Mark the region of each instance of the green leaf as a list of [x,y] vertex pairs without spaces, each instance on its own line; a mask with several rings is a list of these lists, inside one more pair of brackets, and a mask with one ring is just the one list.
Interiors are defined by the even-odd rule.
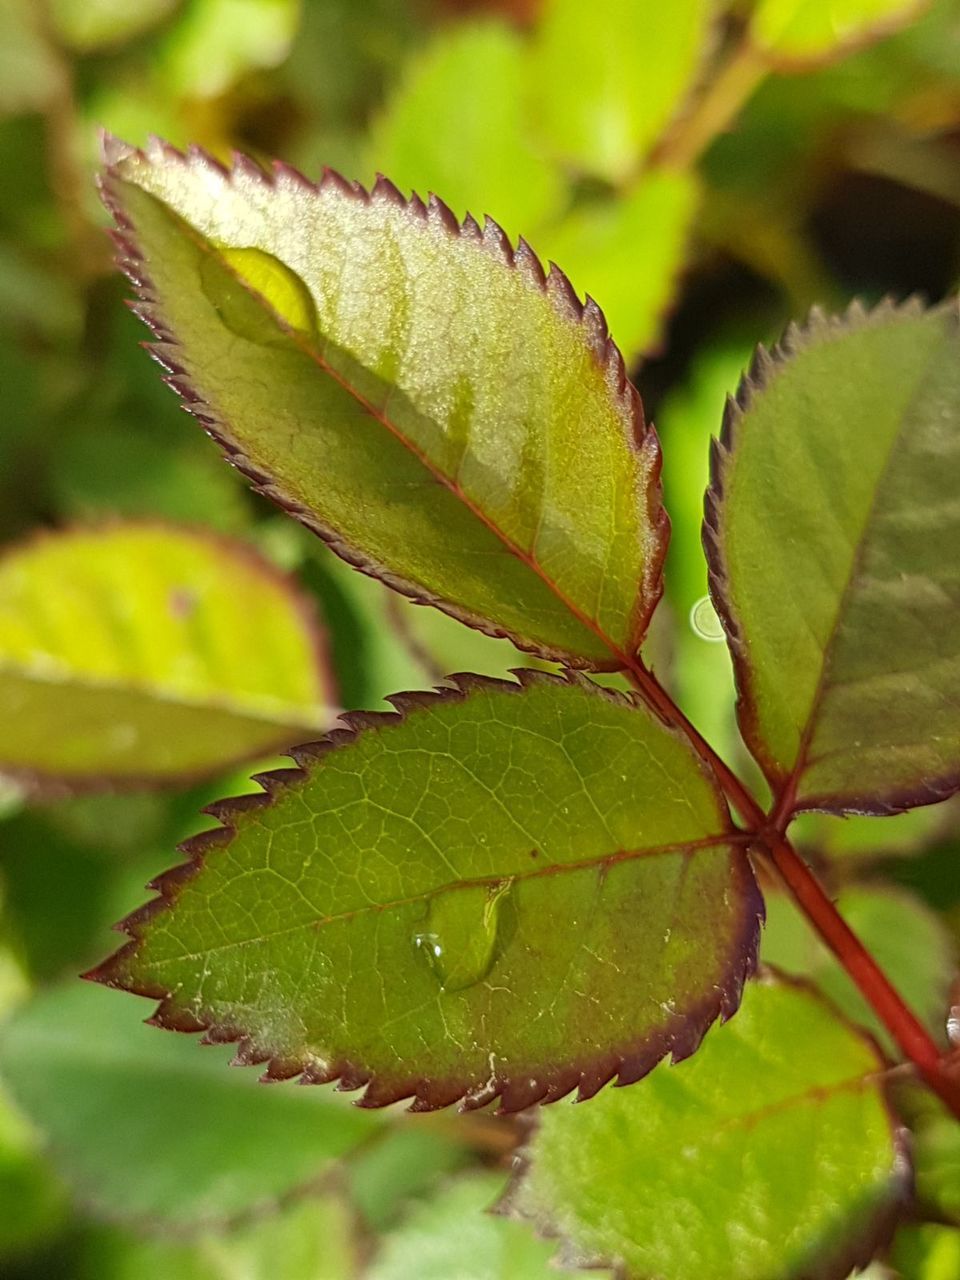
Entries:
[[63,74],[54,52],[42,35],[38,18],[38,8],[29,0],[5,0],[0,7],[0,117],[42,110],[62,88]]
[[[561,1274],[551,1261],[557,1245],[538,1238],[525,1226],[488,1212],[505,1189],[503,1174],[479,1173],[455,1181],[429,1201],[419,1204],[401,1227],[386,1237],[369,1270],[367,1280],[501,1280],[551,1280]],[[595,1280],[605,1280],[601,1273]]]
[[705,531],[714,597],[730,634],[738,680],[740,728],[776,794],[779,817],[801,808],[880,813],[939,800],[960,786],[960,609],[960,344],[956,301],[929,312],[912,302],[899,307],[884,303],[869,314],[855,304],[842,320],[813,313],[805,328],[792,327],[772,355],[761,349],[728,412],[721,442],[715,449]]
[[371,1107],[415,1095],[415,1110],[464,1101],[471,1108],[499,1097],[508,1111],[573,1090],[587,1098],[616,1073],[624,1082],[638,1078],[664,1055],[686,1056],[715,1017],[732,1013],[755,952],[760,902],[743,850],[734,843],[723,799],[685,741],[640,706],[571,673],[569,680],[524,671],[522,685],[459,676],[455,688],[391,699],[403,714],[348,716],[349,730],[293,753],[301,769],[263,778],[268,796],[209,808],[228,825],[182,846],[195,860],[155,882],[162,895],[125,922],[134,940],[89,977],[162,1000],[155,1021],[240,1042],[239,1060],[270,1061],[267,1075],[368,1087],[362,1103]]
[[895,1267],[899,1280],[954,1280],[960,1272],[960,1231],[951,1227],[932,1224],[921,1224],[903,1228],[898,1234],[891,1251],[890,1260]]
[[887,34],[909,23],[928,7],[929,0],[758,0],[751,18],[750,31],[753,42],[779,64],[811,64],[837,57],[850,48]]
[[137,4],[131,4],[126,0],[51,0],[49,7],[51,22],[60,40],[70,48],[82,54],[115,47],[146,32],[172,13],[179,0],[137,0]]
[[317,188],[282,167],[271,181],[246,160],[228,174],[198,151],[186,157],[157,143],[146,155],[112,143],[104,190],[123,231],[126,269],[139,280],[145,315],[160,335],[154,351],[203,423],[256,485],[320,534],[345,558],[397,588],[494,634],[507,634],[519,645],[582,667],[619,668],[632,659],[657,598],[666,527],[659,500],[657,443],[595,305],[581,307],[558,271],[544,279],[538,262],[523,244],[515,253],[495,225],[457,224],[441,202],[406,204],[385,181],[369,196],[328,172]]
[[576,287],[597,300],[629,360],[652,347],[659,340],[665,315],[673,299],[676,281],[684,261],[688,235],[697,207],[699,192],[697,182],[691,173],[651,169],[626,193],[574,209],[553,228],[536,234],[535,245],[544,257],[561,262]]
[[244,544],[170,526],[142,521],[46,534],[7,551],[0,563],[0,763],[6,771],[36,781],[86,787],[113,782],[163,781],[212,772],[238,761],[272,753],[329,722],[331,695],[315,619],[294,586]]
[[204,1234],[183,1243],[170,1238],[142,1239],[116,1232],[98,1232],[79,1244],[79,1280],[141,1280],[149,1276],[161,1280],[347,1280],[359,1274],[359,1253],[348,1206],[332,1192],[320,1197],[313,1195],[284,1209],[282,1213],[266,1217],[230,1231]]
[[34,998],[0,1033],[0,1068],[15,1098],[49,1144],[56,1167],[78,1197],[101,1217],[144,1223],[153,1221],[192,1227],[268,1207],[316,1177],[380,1127],[379,1118],[353,1108],[327,1091],[259,1089],[250,1074],[225,1071],[225,1052],[209,1047],[202,1052],[186,1037],[160,1036],[139,1022],[139,1010],[109,993],[74,981]]
[[[861,884],[847,887],[834,898],[837,909],[894,983],[908,1004],[938,1037],[942,1037],[949,985],[956,968],[957,948],[939,917],[902,889]],[[847,974],[819,940],[812,927],[787,894],[775,892],[765,895],[767,918],[762,941],[762,959],[784,971],[809,978],[847,1016],[870,1031],[881,1043],[894,1051],[888,1035]]]
[[182,18],[165,42],[159,60],[164,93],[187,97],[212,98],[227,91],[246,74],[258,69],[275,67],[285,60],[299,25],[301,0],[191,0]]
[[519,34],[506,25],[489,22],[441,30],[424,52],[405,68],[403,80],[373,130],[369,148],[373,170],[388,173],[397,184],[423,193],[439,191],[457,216],[491,214],[511,232],[530,231],[563,206],[565,185],[558,170],[543,157],[528,138],[527,106],[524,97],[524,44]]
[[639,1089],[607,1090],[589,1106],[543,1111],[520,1178],[507,1200],[511,1211],[564,1238],[569,1261],[617,1263],[626,1274],[668,1280],[689,1280],[691,1273],[742,1280],[841,1280],[856,1263],[864,1264],[888,1232],[893,1214],[908,1192],[909,1169],[901,1139],[883,1094],[880,1058],[873,1047],[808,990],[768,979],[750,984],[737,1018],[710,1034],[696,1057],[678,1066],[661,1065]]
[[674,0],[669,5],[639,4],[634,0],[608,0],[600,15],[581,0],[547,0],[533,41],[530,112],[546,144],[563,162],[616,183],[635,172],[679,110],[696,77],[711,34],[715,7],[707,0]]

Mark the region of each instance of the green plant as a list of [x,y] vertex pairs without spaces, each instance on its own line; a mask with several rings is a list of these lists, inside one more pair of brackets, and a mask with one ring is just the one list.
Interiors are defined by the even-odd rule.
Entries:
[[[960,1086],[945,1056],[847,925],[787,837],[798,812],[889,813],[944,799],[960,782],[957,481],[960,476],[960,319],[957,304],[851,307],[841,319],[815,313],[770,353],[760,348],[716,443],[704,528],[714,601],[732,643],[743,737],[762,769],[768,795],[759,800],[690,723],[639,654],[657,600],[669,526],[660,504],[660,449],[597,308],[492,223],[458,222],[440,201],[407,201],[384,179],[369,193],[328,172],[316,187],[281,165],[269,176],[241,157],[228,172],[205,155],[154,144],[145,154],[108,140],[104,191],[156,357],[190,409],[250,480],[357,567],[399,591],[562,668],[560,675],[521,669],[511,683],[459,675],[435,692],[394,696],[395,713],[354,715],[323,741],[292,749],[295,768],[260,775],[262,794],[209,807],[221,825],[182,846],[191,859],[155,883],[160,896],[125,922],[132,941],[88,976],[157,1000],[156,1024],[238,1044],[237,1061],[266,1064],[265,1077],[364,1088],[364,1107],[413,1097],[413,1110],[498,1103],[504,1113],[641,1079],[664,1057],[689,1058],[716,1017],[731,1018],[755,966],[763,909],[750,858],[773,865],[906,1059],[956,1116]],[[563,1234],[573,1261],[601,1260],[640,1275],[684,1276],[692,1260],[712,1274],[840,1274],[872,1255],[905,1191],[905,1154],[886,1101],[881,1052],[807,991],[766,974],[729,1032],[709,1041],[678,1084],[660,1067],[647,1084],[544,1119],[509,1202],[514,1211]],[[630,1204],[630,1168],[638,1159],[663,1161],[657,1199]],[[670,1202],[690,1207],[696,1185],[702,1209],[678,1241]],[[602,687],[587,672],[621,672],[632,692]],[[797,1170],[816,1161],[812,1186]]]
[[[936,397],[954,420],[956,345],[939,327],[957,307],[880,306],[883,296],[955,298],[960,276],[958,0],[612,0],[600,10],[568,0],[7,0],[0,4],[0,932],[0,1270],[5,1280],[361,1280],[535,1280],[600,1261],[630,1277],[839,1278],[870,1257],[869,1280],[954,1280],[960,1273],[960,1125],[935,1090],[952,1095],[960,893],[957,795],[880,817],[800,811],[778,842],[790,802],[857,805],[918,799],[913,783],[940,783],[957,739],[950,695],[951,519],[950,452],[927,466],[916,450]],[[424,227],[382,183],[369,210],[344,198],[343,240],[369,247],[369,288],[337,308],[351,341],[324,354],[355,391],[365,369],[436,395],[424,416],[371,380],[442,466],[438,417],[450,412],[465,486],[523,544],[540,501],[539,557],[587,614],[608,551],[602,628],[647,675],[628,675],[536,575],[435,481],[311,359],[337,287],[317,298],[305,209],[322,198],[288,172],[292,231],[257,166],[242,162],[279,243],[213,234],[166,196],[148,217],[167,236],[170,297],[225,338],[219,361],[205,336],[162,355],[232,397],[229,436],[247,432],[230,468],[138,351],[94,184],[99,126],[142,146],[149,134],[296,164],[443,194],[455,216],[494,214],[481,251],[435,204]],[[198,995],[219,1003],[207,1041],[256,1020],[258,1033],[219,1047],[139,1023],[157,1005],[76,978],[115,948],[107,926],[133,909],[185,839],[195,879],[166,876],[124,978],[152,965],[167,1022],[195,1028]],[[830,322],[817,314],[771,363],[758,356],[737,410],[709,555],[740,628],[743,742],[728,637],[711,601],[701,534],[710,442],[758,338],[768,345],[815,301],[834,314],[856,295],[864,307]],[[331,510],[361,557],[534,647],[522,650],[360,573],[259,493],[272,480],[307,511]],[[809,744],[799,732],[846,557],[873,486],[886,496],[867,523],[869,591],[846,598]],[[361,1089],[265,1087],[227,1061],[290,1045],[261,1064],[274,1077],[294,1070],[306,1037],[314,1080],[342,1064]],[[631,397],[589,295],[598,300],[663,446],[663,530],[653,431],[625,435]],[[403,334],[404,272],[435,231],[439,260],[420,273],[410,360],[388,367]],[[272,755],[330,731],[341,708],[364,709],[335,750]],[[112,180],[148,207],[123,147]],[[229,212],[229,183],[194,155],[194,167]],[[536,263],[561,262],[573,284],[541,287]],[[782,820],[759,843],[751,803]],[[362,902],[402,876],[386,912]],[[367,234],[376,216],[401,221],[394,239]],[[154,145],[155,181],[181,162]],[[761,894],[760,966],[739,990],[752,959]],[[413,879],[430,901],[396,901]]]

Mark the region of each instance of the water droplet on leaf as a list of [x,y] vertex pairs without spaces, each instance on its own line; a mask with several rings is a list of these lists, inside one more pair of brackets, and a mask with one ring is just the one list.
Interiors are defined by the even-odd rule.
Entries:
[[304,281],[288,266],[272,255],[256,247],[234,248],[218,244],[216,254],[205,254],[200,265],[201,286],[227,328],[242,337],[261,344],[284,344],[287,339],[275,320],[252,293],[251,288],[264,299],[275,314],[296,333],[311,339],[317,336],[317,321],[314,300]]
[[413,936],[414,947],[425,959],[445,992],[464,990],[480,981],[490,972],[495,959],[503,906],[512,884],[512,880],[503,880],[491,885],[469,886],[445,890],[433,897],[424,924]]

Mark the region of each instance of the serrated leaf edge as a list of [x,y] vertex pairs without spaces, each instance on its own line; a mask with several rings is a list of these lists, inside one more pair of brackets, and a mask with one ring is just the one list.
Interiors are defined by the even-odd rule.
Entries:
[[[719,439],[713,436],[710,443],[710,479],[705,495],[701,539],[707,562],[710,596],[724,629],[732,656],[737,694],[737,719],[748,747],[759,764],[777,800],[792,777],[800,777],[796,769],[784,774],[766,750],[757,719],[749,648],[742,633],[730,595],[724,564],[722,517],[728,467],[738,444],[738,432],[743,418],[781,370],[822,339],[931,313],[953,314],[960,325],[957,299],[951,299],[929,310],[920,296],[912,295],[900,303],[888,296],[870,309],[855,298],[841,315],[829,315],[818,307],[812,307],[805,322],[789,324],[780,340],[768,348],[759,343],[734,395],[727,396]],[[883,800],[872,794],[851,796],[843,802],[831,795],[805,797],[802,804],[793,803],[780,816],[784,827],[797,812],[818,811],[836,815],[857,814],[885,817],[946,799],[960,788],[960,774],[949,774],[942,778],[926,779],[915,788],[886,792]]]
[[[439,197],[431,193],[425,203],[415,192],[408,200],[390,180],[379,174],[370,191],[326,166],[316,184],[285,162],[275,161],[270,174],[243,153],[233,152],[231,169],[194,144],[184,152],[153,136],[143,151],[104,133],[101,140],[105,172],[99,179],[101,197],[117,228],[110,234],[118,251],[116,262],[136,290],[138,301],[130,308],[149,328],[157,341],[143,345],[164,371],[164,380],[184,402],[182,406],[220,447],[227,461],[244,475],[254,489],[315,533],[348,564],[420,604],[431,605],[468,626],[496,638],[507,638],[518,648],[546,660],[588,670],[620,670],[635,656],[663,591],[662,573],[669,535],[669,519],[662,504],[660,443],[654,427],[646,422],[640,395],[628,377],[623,357],[609,333],[604,314],[589,294],[582,304],[565,273],[551,261],[547,272],[528,242],[520,237],[515,250],[500,225],[487,215],[482,226],[468,213],[462,223]],[[412,213],[419,221],[443,228],[450,236],[475,243],[498,264],[518,272],[530,287],[539,290],[550,300],[560,318],[580,327],[587,347],[618,399],[629,445],[645,465],[647,480],[644,496],[651,532],[652,554],[646,559],[633,607],[630,644],[622,650],[560,594],[531,558],[475,510],[477,517],[550,588],[588,630],[592,630],[612,652],[610,662],[592,660],[557,649],[510,630],[424,589],[421,585],[396,574],[351,545],[249,459],[231,435],[229,426],[199,394],[176,356],[181,344],[167,323],[136,240],[136,231],[113,187],[120,163],[134,158],[155,166],[166,164],[204,170],[229,184],[236,174],[269,190],[281,184],[315,195],[330,187],[360,203],[382,202]],[[290,330],[258,292],[224,262],[225,269],[273,315],[281,329]]]
[[[783,1280],[847,1280],[851,1273],[867,1267],[891,1242],[896,1230],[913,1201],[915,1187],[911,1135],[895,1111],[890,1095],[890,1083],[883,1071],[861,1078],[864,1088],[876,1082],[889,1123],[893,1158],[891,1168],[889,1198],[870,1222],[858,1224],[859,1230],[833,1250],[824,1249],[796,1270],[784,1275]],[[490,1212],[524,1223],[542,1239],[559,1241],[555,1265],[582,1270],[611,1270],[616,1280],[657,1280],[653,1277],[629,1271],[621,1261],[583,1253],[564,1235],[560,1226],[540,1221],[517,1209],[516,1202],[531,1163],[537,1122],[531,1119],[531,1134],[514,1158],[512,1176],[502,1196],[491,1208]],[[871,1047],[882,1065],[888,1065],[882,1048],[869,1032],[852,1021],[808,979],[784,972],[769,964],[757,964],[750,980],[768,985],[787,986],[806,991],[825,1007],[853,1034]],[[818,1089],[800,1097],[816,1096]],[[753,1280],[745,1275],[739,1280]]]
[[[300,1084],[325,1084],[337,1081],[339,1091],[366,1090],[356,1105],[375,1108],[412,1098],[411,1111],[426,1112],[459,1103],[461,1111],[483,1107],[499,1099],[500,1115],[559,1100],[576,1088],[579,1101],[585,1101],[615,1077],[621,1086],[638,1081],[668,1055],[675,1063],[693,1054],[716,1019],[727,1021],[737,1011],[745,982],[755,970],[764,903],[744,849],[737,865],[744,926],[725,981],[657,1034],[626,1050],[613,1050],[599,1061],[583,1061],[572,1051],[569,1066],[531,1080],[525,1072],[514,1079],[495,1068],[484,1084],[412,1076],[394,1083],[346,1059],[320,1062],[307,1056],[282,1058],[240,1025],[220,1025],[177,1006],[174,993],[158,984],[131,982],[123,971],[138,949],[145,927],[159,914],[175,905],[179,889],[201,872],[208,853],[229,844],[237,832],[235,817],[268,807],[291,786],[306,780],[308,768],[329,753],[352,742],[360,733],[400,723],[412,712],[431,709],[441,703],[463,701],[475,692],[509,692],[519,694],[534,685],[585,686],[600,697],[656,717],[638,696],[604,688],[573,669],[558,675],[521,667],[513,671],[514,681],[466,673],[449,676],[447,687],[392,695],[393,712],[350,711],[341,716],[342,727],[288,752],[295,766],[254,775],[261,792],[218,801],[203,809],[223,825],[185,840],[177,847],[189,860],[161,874],[147,886],[159,894],[113,927],[131,939],[107,960],[80,976],[160,1002],[148,1024],[184,1033],[202,1033],[203,1042],[237,1044],[232,1066],[267,1066],[260,1079],[266,1083],[298,1078]],[[703,761],[696,763],[707,774]]]

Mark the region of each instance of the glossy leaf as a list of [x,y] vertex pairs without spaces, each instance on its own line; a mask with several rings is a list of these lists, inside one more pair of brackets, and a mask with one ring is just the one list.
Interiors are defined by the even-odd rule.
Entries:
[[[895,984],[907,1003],[938,1038],[942,1035],[949,985],[956,969],[957,949],[942,922],[929,908],[907,892],[890,886],[850,885],[835,897],[836,908]],[[853,982],[821,942],[804,916],[784,893],[774,892],[765,895],[767,918],[762,945],[761,958],[786,972],[808,978],[852,1020],[870,1030],[879,1042],[895,1052],[882,1025],[864,1001]]]
[[246,546],[174,526],[145,523],[112,524],[45,535],[7,551],[0,563],[0,767],[15,775],[72,786],[102,785],[106,781],[158,781],[212,772],[233,762],[272,753],[330,721],[332,693],[314,616],[292,584]]
[[928,7],[929,0],[757,0],[751,20],[751,35],[757,46],[780,63],[815,63],[835,57],[854,45],[882,36],[907,24]]
[[544,257],[563,263],[575,286],[597,300],[629,360],[653,347],[661,336],[664,320],[673,298],[677,278],[684,262],[688,236],[697,208],[699,190],[694,176],[685,172],[650,170],[628,193],[574,209],[554,227],[535,235],[535,246]]
[[[494,1173],[478,1173],[453,1182],[431,1200],[419,1204],[400,1228],[385,1237],[368,1272],[368,1280],[498,1280],[553,1280],[564,1272],[553,1265],[552,1257],[558,1245],[540,1239],[526,1226],[488,1212],[503,1192],[504,1176]],[[594,1280],[606,1280],[601,1273]]]
[[600,14],[578,0],[546,0],[533,42],[530,110],[546,144],[562,161],[615,183],[634,173],[680,109],[698,73],[711,36],[714,7],[706,0],[674,0],[670,5],[640,4],[633,0],[609,0]]
[[246,161],[227,174],[197,151],[186,158],[157,144],[146,156],[115,143],[104,189],[124,232],[125,265],[146,301],[143,313],[160,335],[154,352],[202,422],[261,489],[319,533],[345,558],[411,596],[429,601],[475,626],[576,665],[616,669],[636,650],[657,597],[666,526],[659,504],[658,447],[595,306],[581,307],[557,271],[547,279],[525,246],[513,252],[495,225],[458,227],[442,203],[407,204],[384,182],[369,196],[328,173],[317,188],[282,167],[271,181]]
[[461,1100],[471,1108],[499,1098],[508,1111],[573,1090],[587,1098],[616,1073],[623,1082],[637,1079],[668,1052],[678,1059],[693,1051],[710,1022],[733,1011],[755,952],[760,901],[742,848],[732,845],[728,814],[715,787],[685,742],[639,706],[584,680],[525,672],[522,685],[462,677],[455,688],[393,699],[402,716],[355,716],[325,743],[293,752],[301,768],[264,779],[268,796],[210,807],[228,825],[183,846],[195,860],[155,882],[162,895],[125,922],[134,940],[90,976],[162,1000],[155,1019],[161,1025],[206,1031],[215,1039],[240,1040],[240,1060],[270,1063],[267,1075],[368,1086],[362,1103],[377,1106],[414,1094],[418,1110]]
[[332,1192],[322,1196],[312,1195],[285,1208],[281,1213],[260,1218],[226,1232],[209,1232],[181,1242],[173,1238],[144,1239],[115,1232],[100,1232],[82,1241],[79,1250],[79,1280],[141,1280],[149,1276],[161,1280],[346,1280],[359,1274],[359,1247],[353,1233],[349,1207]]
[[525,88],[524,40],[506,24],[489,22],[442,29],[422,55],[405,68],[403,79],[375,124],[369,145],[374,171],[386,173],[402,188],[440,193],[457,216],[490,214],[511,233],[530,232],[563,206],[566,196],[562,175],[530,141]]
[[808,990],[767,980],[751,983],[737,1018],[710,1034],[696,1057],[675,1067],[661,1065],[638,1090],[607,1090],[588,1106],[543,1111],[523,1169],[508,1201],[511,1211],[564,1238],[570,1261],[618,1263],[625,1275],[688,1280],[692,1258],[699,1274],[751,1280],[841,1280],[857,1262],[864,1264],[890,1229],[894,1213],[909,1191],[909,1166],[878,1075],[882,1065],[875,1048]]
[[960,582],[960,336],[956,301],[932,311],[884,304],[868,314],[855,305],[842,320],[813,314],[805,329],[792,327],[772,356],[761,349],[726,418],[707,503],[706,536],[714,595],[731,637],[740,695],[739,714],[743,734],[770,781],[783,817],[798,808],[881,813],[941,799],[960,785]]
[[49,1145],[56,1169],[82,1201],[105,1218],[195,1227],[274,1206],[281,1197],[311,1181],[379,1128],[378,1118],[355,1109],[326,1091],[263,1090],[247,1073],[226,1071],[226,1053],[209,1048],[202,1052],[185,1037],[160,1036],[139,1021],[140,1011],[112,994],[75,981],[34,998],[0,1033],[0,1070],[13,1095]]

